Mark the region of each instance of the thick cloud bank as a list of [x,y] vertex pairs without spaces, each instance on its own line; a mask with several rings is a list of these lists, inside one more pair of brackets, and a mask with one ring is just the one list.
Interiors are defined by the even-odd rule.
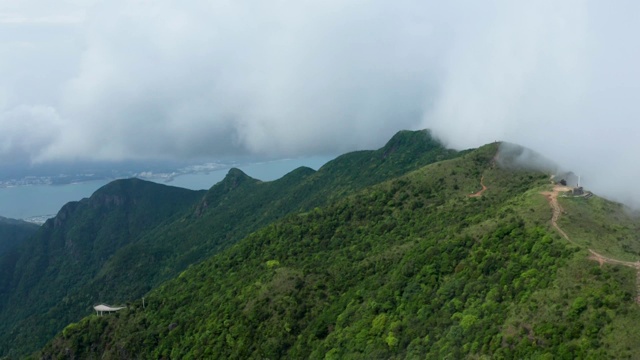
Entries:
[[[285,156],[321,152],[335,153],[361,147],[377,146],[398,129],[419,127],[425,99],[431,91],[434,60],[440,51],[431,19],[414,12],[419,3],[408,1],[389,4],[339,0],[316,2],[302,1],[288,2],[167,1],[145,2],[118,1],[100,2],[84,9],[83,19],[74,24],[49,24],[53,29],[63,28],[67,32],[56,35],[55,41],[66,42],[71,27],[79,37],[75,54],[67,56],[73,64],[66,79],[49,79],[42,73],[43,81],[57,81],[56,96],[49,99],[62,118],[60,130],[48,147],[35,149],[31,155],[34,160],[88,156],[101,159],[213,156],[228,153],[253,153]],[[22,24],[25,32],[35,24]]]
[[629,185],[640,175],[639,158],[640,111],[636,103],[640,93],[640,48],[635,44],[640,25],[634,18],[640,9],[636,2],[556,1],[521,2],[505,1],[474,2],[329,0],[325,1],[123,1],[61,1],[28,0],[0,5],[0,162],[25,162],[73,159],[90,160],[210,158],[234,154],[285,156],[338,152],[379,146],[398,129],[432,128],[448,145],[458,148],[474,147],[499,139],[525,145],[583,176],[585,186],[628,203],[640,202],[640,192]]
[[[465,26],[460,28],[457,40],[453,41],[432,108],[426,113],[423,124],[436,130],[444,140],[454,147],[467,147],[502,139],[529,147],[557,162],[562,169],[570,170],[582,176],[584,185],[599,193],[634,206],[640,205],[640,188],[633,184],[640,175],[640,109],[637,104],[640,94],[640,47],[635,45],[634,36],[640,29],[640,25],[634,19],[640,8],[640,4],[634,2],[602,4],[595,2],[570,1],[566,2],[505,3],[493,9],[487,16],[469,16]],[[482,13],[483,4],[474,9],[468,8],[470,12]]]

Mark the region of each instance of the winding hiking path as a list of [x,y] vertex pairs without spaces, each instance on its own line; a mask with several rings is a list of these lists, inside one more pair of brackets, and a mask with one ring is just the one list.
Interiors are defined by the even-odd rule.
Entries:
[[484,174],[481,178],[480,183],[482,187],[483,188],[479,191],[473,194],[467,195],[470,197],[479,197],[488,189],[486,185],[484,183]]
[[553,191],[540,193],[546,197],[553,211],[551,222],[553,227],[567,240],[577,246],[577,244],[570,239],[566,232],[562,230],[559,226],[557,222],[564,211],[557,199],[559,192],[569,191],[570,188],[562,186],[554,186]]
[[590,255],[589,259],[597,261],[601,264],[607,263],[617,265],[621,265],[635,268],[640,270],[640,262],[632,262],[619,260],[607,257],[598,253],[591,249],[589,249]]
[[[553,227],[567,240],[576,246],[578,244],[571,240],[567,233],[559,227],[558,222],[560,216],[564,211],[558,202],[557,198],[559,193],[569,191],[572,189],[570,187],[555,185],[552,191],[548,192],[541,192],[547,199],[553,211],[551,222]],[[637,273],[637,277],[636,282],[637,288],[636,303],[640,304],[640,261],[634,262],[624,261],[608,257],[598,253],[592,249],[587,249],[590,253],[589,259],[596,261],[602,266],[604,264],[620,265],[630,267],[636,269]]]

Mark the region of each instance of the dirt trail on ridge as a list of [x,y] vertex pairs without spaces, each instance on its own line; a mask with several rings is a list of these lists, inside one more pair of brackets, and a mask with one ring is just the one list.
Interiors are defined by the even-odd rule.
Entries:
[[551,221],[552,225],[565,239],[574,244],[577,245],[576,243],[572,241],[565,231],[561,229],[557,223],[561,215],[564,211],[558,202],[557,199],[559,192],[563,192],[571,189],[567,187],[555,186],[553,191],[540,193],[546,197],[551,207],[552,207],[553,213]]
[[[552,191],[541,192],[547,199],[553,211],[551,222],[553,227],[567,240],[573,244],[577,245],[557,223],[561,215],[564,211],[557,199],[559,193],[569,191],[572,189],[570,187],[555,185]],[[592,260],[597,261],[601,266],[606,263],[609,264],[627,266],[636,269],[637,273],[637,280],[636,278],[637,288],[636,303],[640,304],[640,261],[634,262],[620,260],[608,257],[598,253],[592,249],[587,249],[590,253],[589,259]]]
[[484,183],[484,174],[481,178],[480,183],[482,187],[483,188],[479,191],[473,194],[467,195],[470,197],[479,197],[488,189],[486,185]]

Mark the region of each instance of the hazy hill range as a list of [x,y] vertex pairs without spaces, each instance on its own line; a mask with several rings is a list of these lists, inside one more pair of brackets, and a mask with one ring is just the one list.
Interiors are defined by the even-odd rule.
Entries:
[[453,159],[434,163],[313,210],[291,214],[265,227],[201,263],[191,267],[145,295],[145,307],[139,298],[125,310],[108,316],[89,315],[80,322],[67,326],[35,357],[40,358],[126,359],[149,358],[221,358],[240,359],[287,358],[342,359],[503,358],[508,359],[639,358],[640,307],[637,303],[636,263],[619,260],[637,260],[637,221],[616,204],[594,197],[563,197],[561,189],[550,184],[548,174],[499,167],[495,159],[499,144],[490,144]]
[[[181,213],[202,197],[204,193],[132,179],[115,181],[97,190],[90,198],[66,204],[53,219],[47,220],[33,236],[23,242],[11,256],[0,257],[0,348],[3,354],[13,353],[17,350],[37,346],[53,332],[57,331],[55,324],[76,319],[78,312],[70,303],[70,296],[78,296],[89,305],[94,304],[96,294],[91,292],[78,293],[82,286],[93,278],[107,259],[111,257],[117,249],[135,240],[143,233]],[[60,304],[71,305],[51,310]]]
[[1,256],[8,251],[16,247],[24,240],[35,233],[40,227],[37,225],[20,220],[6,218],[0,216],[0,256]]
[[428,164],[459,156],[464,153],[446,149],[425,131],[411,132],[405,131],[397,134],[381,149],[374,151],[359,151],[340,156],[317,171],[307,168],[300,168],[275,181],[265,182],[251,178],[237,169],[230,170],[226,178],[206,192],[197,192],[155,184],[133,179],[114,182],[97,191],[90,199],[66,205],[55,218],[46,223],[38,234],[22,246],[19,260],[0,264],[2,271],[0,281],[0,354],[18,356],[37,349],[70,322],[79,320],[91,310],[91,305],[98,302],[121,304],[138,299],[160,283],[176,276],[187,267],[206,259],[266,225],[291,213],[306,211],[344,197],[368,186],[405,174]]

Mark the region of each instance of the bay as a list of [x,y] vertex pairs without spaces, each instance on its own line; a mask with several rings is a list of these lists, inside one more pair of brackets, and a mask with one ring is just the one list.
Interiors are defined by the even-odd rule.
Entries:
[[93,192],[108,182],[108,180],[97,180],[93,181],[63,185],[36,185],[9,187],[0,189],[0,215],[9,218],[30,220],[34,217],[47,217],[55,215],[60,208],[69,201],[79,200],[85,197],[89,197]]
[[[0,188],[0,216],[17,219],[23,219],[34,222],[40,223],[56,214],[65,203],[72,201],[76,201],[90,196],[95,191],[109,182],[109,180],[98,180],[64,185],[37,185]],[[279,160],[236,166],[250,176],[265,181],[276,180],[291,171],[301,166],[306,166],[316,170],[334,157],[316,156],[301,158]],[[178,176],[167,182],[160,180],[148,179],[163,184],[197,190],[208,189],[223,179],[229,169],[225,168],[207,173],[186,174]]]

